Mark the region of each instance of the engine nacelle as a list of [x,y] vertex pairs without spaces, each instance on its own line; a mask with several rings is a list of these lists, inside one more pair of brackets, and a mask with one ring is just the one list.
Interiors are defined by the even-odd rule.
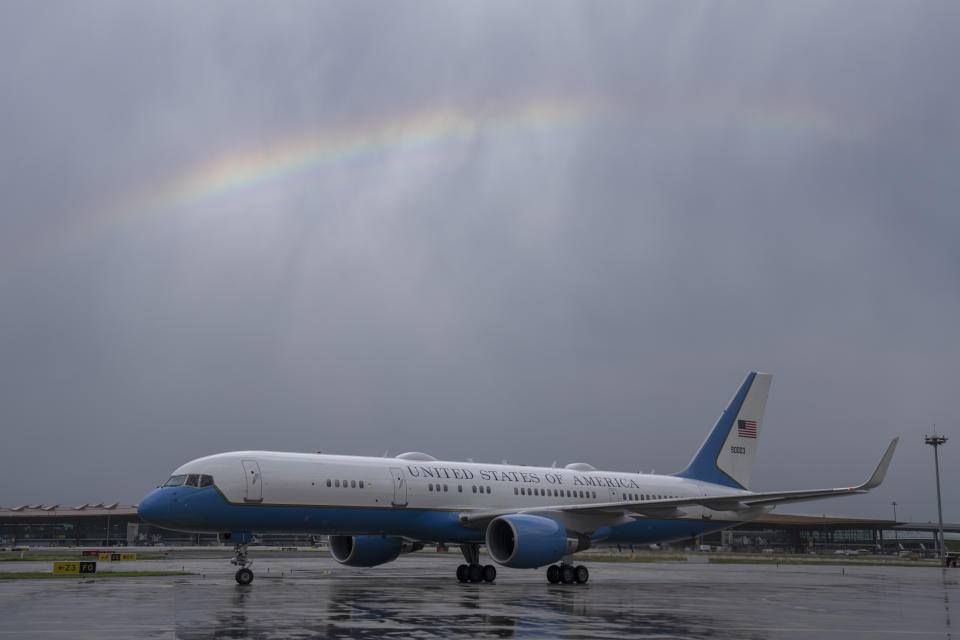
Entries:
[[401,554],[415,551],[423,547],[422,543],[406,543],[403,538],[394,536],[387,537],[366,535],[357,536],[334,535],[329,537],[329,543],[332,556],[337,562],[348,566],[361,567],[370,567],[393,561]]
[[556,521],[546,517],[528,514],[513,514],[498,517],[491,521],[486,530],[486,545],[491,558],[501,565],[514,568],[535,568],[551,564],[560,560],[563,556],[589,547],[589,537],[575,534],[571,537],[563,526]]

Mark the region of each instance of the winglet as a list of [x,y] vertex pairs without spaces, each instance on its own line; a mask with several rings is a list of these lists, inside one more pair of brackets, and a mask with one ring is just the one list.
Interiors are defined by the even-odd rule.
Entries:
[[890,463],[899,440],[899,437],[895,437],[891,442],[871,477],[866,483],[854,488],[857,490],[868,490],[879,486],[883,481],[887,472]]

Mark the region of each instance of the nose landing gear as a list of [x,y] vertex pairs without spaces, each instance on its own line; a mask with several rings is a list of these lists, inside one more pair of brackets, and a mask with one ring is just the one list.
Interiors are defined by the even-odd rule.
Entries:
[[253,580],[254,576],[253,571],[247,567],[252,564],[248,557],[247,543],[239,543],[234,547],[235,557],[230,563],[239,567],[235,574],[235,578],[238,584],[245,586],[250,584]]

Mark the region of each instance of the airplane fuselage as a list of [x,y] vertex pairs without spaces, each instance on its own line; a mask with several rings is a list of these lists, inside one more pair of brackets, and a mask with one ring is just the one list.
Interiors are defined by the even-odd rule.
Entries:
[[[216,454],[188,462],[174,471],[171,479],[210,476],[214,483],[204,487],[175,483],[157,489],[141,502],[141,512],[147,512],[152,522],[171,529],[214,533],[240,531],[365,535],[395,535],[436,542],[482,541],[484,530],[461,522],[459,514],[477,510],[550,508],[555,505],[583,505],[648,502],[676,498],[744,496],[750,492],[673,476],[559,468],[428,460],[254,451]],[[689,538],[754,518],[770,510],[718,511],[693,503],[671,518],[633,517],[619,525],[605,526],[598,517],[596,527],[590,527],[591,514],[559,513],[554,517],[577,521],[576,530],[591,531],[593,541],[640,543]],[[167,505],[166,513],[157,513],[150,502]]]

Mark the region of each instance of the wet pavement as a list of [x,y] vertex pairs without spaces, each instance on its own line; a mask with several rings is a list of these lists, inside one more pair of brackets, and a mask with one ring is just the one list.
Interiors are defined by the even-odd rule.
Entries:
[[[522,637],[527,638],[952,638],[952,607],[960,604],[960,571],[933,568],[745,565],[587,563],[592,573],[588,585],[549,585],[541,571],[501,569],[495,584],[459,584],[453,576],[460,554],[404,556],[394,563],[370,569],[343,568],[325,555],[303,554],[255,558],[256,581],[249,588],[236,585],[227,559],[191,558],[124,563],[123,570],[185,568],[197,575],[116,579],[16,580],[0,581],[0,640],[7,638],[408,638]],[[5,563],[4,571],[49,569],[49,563]]]

